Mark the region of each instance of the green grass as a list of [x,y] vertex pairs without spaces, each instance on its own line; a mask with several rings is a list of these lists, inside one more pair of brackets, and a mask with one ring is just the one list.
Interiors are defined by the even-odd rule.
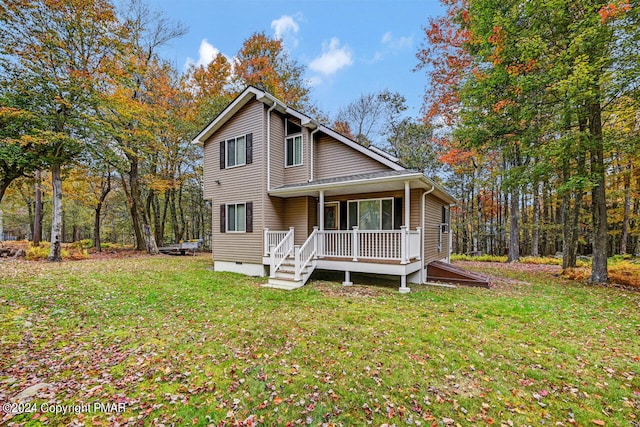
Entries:
[[116,260],[70,262],[52,265],[38,262],[0,263],[0,402],[6,401],[30,385],[43,381],[54,386],[53,393],[36,396],[37,404],[56,401],[65,405],[124,402],[127,409],[123,413],[45,414],[17,414],[9,421],[21,425],[69,425],[75,421],[92,425],[235,425],[419,425],[578,425],[628,426],[640,421],[640,293],[605,287],[590,287],[533,271],[511,271],[508,266],[483,270],[512,278],[491,290],[470,288],[447,289],[412,285],[412,294],[398,294],[397,287],[371,286],[342,287],[336,282],[315,281],[292,293],[259,287],[265,280],[210,271],[207,257],[157,257]]

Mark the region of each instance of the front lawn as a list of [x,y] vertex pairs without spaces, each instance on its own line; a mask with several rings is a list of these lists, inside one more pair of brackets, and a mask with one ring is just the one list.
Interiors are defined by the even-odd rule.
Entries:
[[397,287],[371,286],[341,287],[339,283],[316,281],[290,292],[259,287],[266,280],[212,272],[209,257],[172,257],[160,256],[111,260],[88,260],[51,265],[43,262],[0,262],[0,403],[9,402],[31,385],[42,385],[22,414],[0,415],[6,425],[347,425],[459,425],[638,426],[640,414],[640,292],[571,283],[546,271],[517,271],[504,264],[491,273],[508,277],[493,289],[424,287],[412,285],[412,294],[398,294]]

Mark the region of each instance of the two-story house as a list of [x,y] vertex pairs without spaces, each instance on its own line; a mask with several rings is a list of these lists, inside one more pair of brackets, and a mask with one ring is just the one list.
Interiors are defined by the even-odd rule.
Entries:
[[345,275],[344,285],[350,284],[350,273],[359,272],[400,277],[400,292],[408,292],[407,282],[420,283],[427,281],[427,265],[435,260],[448,261],[450,250],[449,207],[456,202],[449,193],[420,172],[407,169],[394,157],[376,148],[366,148],[286,105],[263,90],[249,86],[194,138],[193,142],[204,146],[204,194],[213,206],[213,229],[212,244],[215,270],[236,272],[258,276],[269,276],[269,286],[291,289],[304,285],[314,269],[342,271]]

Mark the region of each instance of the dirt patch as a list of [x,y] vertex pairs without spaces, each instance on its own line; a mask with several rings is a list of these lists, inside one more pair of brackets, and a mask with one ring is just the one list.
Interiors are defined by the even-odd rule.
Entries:
[[343,286],[331,281],[315,280],[308,283],[307,287],[317,290],[325,296],[334,297],[346,297],[369,298],[378,297],[387,294],[388,292],[385,288],[381,288],[372,286],[355,285],[349,286]]

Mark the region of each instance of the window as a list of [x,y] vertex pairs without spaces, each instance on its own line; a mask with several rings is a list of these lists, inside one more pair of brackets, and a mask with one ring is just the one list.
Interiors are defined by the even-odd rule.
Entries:
[[297,166],[303,164],[302,157],[302,135],[291,137],[286,137],[286,166]]
[[327,230],[337,230],[339,225],[339,202],[330,202],[325,204],[324,209],[324,228]]
[[362,230],[392,230],[394,222],[393,218],[393,198],[388,198],[384,199],[376,199],[352,201],[348,201],[348,213],[349,229],[356,225]]
[[246,204],[242,203],[237,204],[231,204],[227,205],[227,232],[246,232]]
[[246,136],[242,136],[226,140],[226,166],[227,168],[246,164]]
[[441,231],[446,234],[449,230],[450,222],[450,211],[449,207],[445,206],[442,206],[442,214]]

